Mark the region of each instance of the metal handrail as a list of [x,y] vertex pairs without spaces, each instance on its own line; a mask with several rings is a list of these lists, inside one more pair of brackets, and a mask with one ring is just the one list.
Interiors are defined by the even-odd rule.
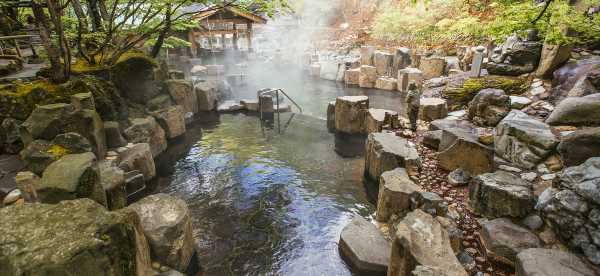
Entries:
[[[259,103],[260,101],[260,96],[261,96],[268,93],[276,92],[280,92],[288,99],[299,109],[300,113],[303,113],[303,109],[286,93],[280,88],[276,89],[273,89],[261,92],[260,94],[259,92]],[[279,97],[277,95],[277,101],[279,101]]]
[[[298,108],[300,113],[304,113],[301,107],[286,93],[280,88],[276,89],[272,89],[258,93],[259,106],[261,123],[262,126],[263,116],[262,99],[261,101],[262,96],[268,93],[272,93],[275,92],[276,94],[276,107],[277,117],[278,127],[278,131],[281,135],[280,115],[281,111],[280,112],[279,96],[279,92],[280,92],[288,99]],[[290,119],[286,124],[286,129],[293,117],[293,114]]]

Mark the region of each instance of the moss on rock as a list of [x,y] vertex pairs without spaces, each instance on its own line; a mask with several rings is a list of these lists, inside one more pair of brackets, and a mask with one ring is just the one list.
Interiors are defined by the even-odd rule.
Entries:
[[465,75],[460,75],[450,80],[443,92],[443,94],[449,101],[451,106],[461,106],[466,104],[473,99],[474,96],[481,90],[489,88],[500,89],[509,95],[516,95],[524,93],[527,88],[527,84],[524,79],[512,77],[494,76],[486,76],[478,78],[470,77]]

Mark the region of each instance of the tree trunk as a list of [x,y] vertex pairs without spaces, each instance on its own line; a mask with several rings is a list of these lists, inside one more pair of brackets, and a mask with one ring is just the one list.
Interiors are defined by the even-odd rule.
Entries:
[[46,0],[49,14],[54,26],[54,31],[58,39],[59,53],[61,57],[64,64],[62,67],[62,71],[63,75],[62,81],[67,81],[70,76],[71,54],[69,45],[65,35],[61,17],[62,13],[62,9],[61,5],[60,0]]
[[66,78],[64,74],[63,65],[61,61],[60,51],[52,41],[51,38],[51,30],[52,30],[42,6],[35,1],[32,1],[31,4],[32,9],[36,22],[36,24],[40,30],[40,38],[45,49],[47,53],[51,68],[51,80],[56,83],[61,83],[66,81]]
[[72,0],[71,2],[76,16],[78,19],[79,24],[79,28],[80,28],[82,33],[88,33],[88,23],[87,18],[79,0]]
[[107,11],[105,0],[97,0],[98,2],[98,7],[103,20],[106,21],[110,20],[109,19],[108,9]]
[[150,53],[151,57],[156,58],[159,54],[162,47],[164,43],[164,40],[171,30],[171,8],[172,7],[168,6],[165,16],[165,24],[158,37]]
[[103,31],[102,21],[102,18],[101,18],[98,6],[98,0],[87,0],[88,4],[88,10],[92,23],[92,28],[93,32]]

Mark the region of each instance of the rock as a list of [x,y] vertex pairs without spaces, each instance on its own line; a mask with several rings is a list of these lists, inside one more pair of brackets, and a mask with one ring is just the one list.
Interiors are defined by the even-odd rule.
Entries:
[[22,150],[24,146],[20,136],[19,130],[22,122],[12,118],[7,118],[2,120],[0,126],[0,152],[3,151],[10,154],[17,154]]
[[147,243],[143,235],[139,230],[139,220],[135,214],[120,212],[108,212],[100,205],[89,199],[80,199],[69,201],[64,201],[54,205],[44,204],[28,204],[0,209],[0,216],[4,222],[0,226],[0,252],[4,252],[0,256],[0,274],[5,275],[134,275],[148,275],[150,267],[150,256]]
[[[449,275],[468,275],[455,256],[451,246],[450,239],[447,232],[438,221],[428,214],[420,210],[415,210],[407,215],[398,225],[396,233],[393,236],[393,240],[388,275],[409,275],[418,265],[438,268]],[[430,253],[435,251],[435,255]]]
[[146,187],[146,183],[144,177],[144,175],[140,172],[136,170],[126,172],[125,177],[125,183],[127,192],[129,196],[136,194],[141,191],[143,191]]
[[513,110],[497,125],[495,136],[495,152],[501,157],[517,165],[530,169],[534,167],[548,156],[555,148],[558,141],[547,124],[540,122],[519,110]]
[[184,110],[183,106],[179,105],[175,105],[163,110],[160,110],[153,113],[153,115],[158,123],[162,128],[165,132],[167,138],[172,139],[180,136],[186,133],[186,126],[184,114]]
[[460,168],[458,168],[448,174],[448,182],[451,186],[455,187],[468,185],[467,184],[469,183],[470,177],[469,173]]
[[188,208],[184,201],[165,194],[155,194],[144,198],[128,207],[135,211],[140,218],[142,227],[145,235],[149,242],[152,254],[160,262],[179,271],[186,271],[194,251],[194,241],[190,216]]
[[52,140],[52,144],[61,147],[65,149],[67,153],[83,153],[92,151],[92,147],[88,139],[77,133],[71,132],[59,134]]
[[444,73],[446,65],[446,61],[444,58],[434,57],[421,57],[420,62],[419,68],[423,73],[423,79],[430,79],[442,76]]
[[503,165],[499,165],[498,168],[499,170],[508,171],[506,172],[520,173],[522,170],[518,168],[509,166],[507,165],[501,164]]
[[521,174],[521,178],[525,180],[530,182],[534,181],[537,177],[537,173],[533,172],[529,172],[527,173],[523,173]]
[[259,110],[259,105],[260,105],[258,100],[248,99],[243,99],[245,100],[240,100],[240,104],[242,105],[245,110],[254,112],[258,112]]
[[493,167],[493,157],[494,153],[492,148],[484,144],[480,143],[477,135],[475,126],[466,121],[458,120],[441,119],[433,121],[430,128],[436,130],[443,130],[442,137],[440,142],[438,155],[437,155],[440,166],[448,171],[452,171],[460,167],[472,175],[477,175],[483,173],[492,171]]
[[360,61],[361,65],[373,65],[373,60],[375,51],[375,47],[373,46],[361,46],[360,51],[361,59]]
[[[438,194],[431,192],[413,192],[410,197],[411,205],[411,210],[420,209],[429,214],[435,217],[441,217],[445,216],[448,212],[448,204]],[[453,245],[453,249],[458,249],[458,244],[455,248]],[[460,243],[460,241],[457,242]]]
[[405,168],[409,176],[417,174],[421,166],[421,161],[415,146],[413,143],[392,133],[370,133],[367,139],[366,146],[365,169],[365,177],[373,182],[378,183],[381,175],[385,172],[397,168]]
[[327,112],[327,127],[329,131],[335,131],[335,109],[336,101],[332,101],[328,103]]
[[582,97],[569,97],[560,102],[555,108],[545,122],[551,125],[563,125],[586,126],[600,126],[600,112],[596,112],[600,107],[600,94],[593,94]]
[[392,73],[391,71],[393,65],[393,61],[394,55],[391,54],[387,52],[376,51],[374,54],[374,66],[376,67],[376,71],[377,75],[387,75]]
[[477,125],[494,127],[507,115],[510,110],[510,98],[505,94],[503,90],[497,89],[484,89],[477,93],[477,94],[469,104],[468,113],[469,118]]
[[148,111],[154,111],[162,109],[169,107],[173,105],[173,102],[169,94],[161,94],[152,99],[148,101],[145,105]]
[[320,69],[319,75],[321,79],[329,80],[334,81],[343,81],[344,79],[345,64],[343,62],[335,60],[329,60],[327,61],[320,61],[321,68]]
[[218,105],[218,91],[219,87],[218,82],[214,81],[206,80],[208,81],[202,81],[195,84],[194,89],[197,98],[198,110],[201,111],[212,111],[216,109]]
[[527,182],[516,176],[510,173],[501,171],[483,174],[473,178],[469,186],[469,204],[477,214],[495,218],[507,216],[514,217],[523,217],[529,214],[533,209],[535,202],[533,196],[532,187],[531,183]]
[[107,203],[107,207],[110,211],[121,209],[127,206],[127,199],[128,195],[126,187],[125,178],[125,173],[121,169],[103,163],[99,167],[100,182],[103,188],[106,193]]
[[378,89],[392,91],[396,91],[397,89],[397,83],[396,79],[388,77],[380,77],[376,79],[375,88]]
[[178,79],[179,80],[169,80],[165,82],[166,87],[173,100],[175,104],[183,106],[185,112],[198,113],[198,107],[197,96],[195,95],[193,87],[191,81],[182,80]]
[[571,253],[559,250],[538,248],[532,248],[521,251],[517,256],[516,267],[516,276],[559,276],[563,275],[582,276],[591,276],[598,275],[575,255]]
[[408,91],[408,85],[413,81],[419,90],[423,87],[423,79],[424,79],[422,71],[416,68],[407,68],[399,70],[398,69],[397,86],[398,90],[404,92]]
[[3,200],[3,205],[5,206],[10,205],[14,203],[18,200],[22,198],[22,194],[21,190],[17,189],[14,189],[5,196]]
[[75,108],[77,110],[85,109],[96,110],[95,101],[94,103],[94,98],[91,92],[87,92],[89,93],[81,93],[75,94],[71,96],[71,103]]
[[581,164],[591,157],[600,156],[600,127],[596,127],[594,128],[590,128],[577,130],[570,134],[562,138],[557,148],[563,162],[566,167],[581,165]]
[[369,98],[366,96],[343,96],[336,99],[335,110],[335,129],[339,132],[350,134],[360,134],[366,132],[366,118],[369,106]]
[[535,230],[533,231],[540,229],[543,225],[544,223],[541,217],[535,214],[532,214],[523,219],[522,223],[526,226],[531,230]]
[[166,136],[164,131],[152,116],[144,118],[139,118],[133,119],[129,128],[125,129],[124,134],[127,139],[130,143],[148,143],[150,146],[153,158],[157,156],[165,150],[166,150],[167,146]]
[[22,192],[22,196],[26,203],[30,203],[39,201],[36,190],[36,187],[38,187],[41,180],[37,175],[33,173],[28,171],[23,171],[25,172],[20,172],[15,176],[15,180],[17,188]]
[[[217,107],[217,111],[220,112],[234,112],[239,111],[243,109],[243,106],[238,102],[231,100],[229,100],[222,103]],[[263,112],[265,112],[264,109]]]
[[132,171],[138,171],[143,174],[143,178],[147,181],[151,180],[156,176],[156,172],[154,160],[151,151],[149,144],[145,143],[140,143],[136,144],[128,145],[123,151],[119,153],[119,159],[121,160],[118,167],[127,172]]
[[121,133],[120,127],[118,122],[112,121],[106,121],[108,122],[104,122],[104,129],[106,136],[106,140],[107,148],[111,149],[112,148],[116,148],[124,146],[128,143],[127,142]]
[[401,70],[411,65],[410,49],[405,47],[401,47],[396,49],[393,61],[393,66],[391,74],[391,76],[397,76],[398,74],[398,70]]
[[387,269],[390,262],[390,245],[376,226],[361,217],[355,216],[344,228],[340,236],[339,247],[342,258],[358,273],[366,275],[386,275]]
[[351,85],[359,85],[360,72],[360,68],[354,68],[356,69],[352,69],[346,70],[346,71],[344,75],[344,80],[346,84]]
[[515,34],[507,38],[507,39],[503,45],[494,49],[490,62],[488,62],[486,68],[490,74],[499,75],[519,76],[520,75],[533,72],[538,66],[542,49],[542,43],[538,41],[525,40],[525,42]]
[[106,206],[106,196],[100,182],[98,168],[95,162],[96,160],[94,154],[89,152],[80,154],[68,154],[48,166],[44,172],[40,182],[36,189],[40,202],[54,204],[66,200],[70,200],[80,198],[89,198],[97,202],[102,205]]
[[379,109],[369,108],[368,113],[366,119],[366,132],[368,133],[377,132],[381,132],[386,124],[390,128],[394,127],[398,125],[398,113],[394,111],[383,109]]
[[421,98],[420,101],[419,116],[420,120],[429,122],[434,120],[441,119],[446,117],[448,113],[446,101],[441,98]]
[[359,86],[362,88],[373,88],[377,79],[377,71],[376,67],[372,66],[363,65],[360,67],[359,82]]
[[518,96],[510,96],[510,105],[511,109],[521,109],[531,104],[532,102],[532,100],[526,97]]
[[423,138],[422,143],[426,146],[431,148],[432,149],[437,150],[439,146],[441,138],[442,138],[443,132],[442,130],[438,130],[434,131],[427,131],[423,134]]
[[410,197],[413,192],[420,192],[421,188],[410,179],[404,168],[397,168],[392,170],[384,172],[381,176],[379,182],[379,194],[377,200],[377,208],[376,219],[381,222],[387,222],[393,214],[402,217],[411,210],[411,206]]
[[545,42],[542,49],[540,62],[536,71],[535,75],[539,77],[545,77],[547,78],[552,76],[553,72],[568,61],[572,50],[572,45],[553,45]]
[[512,266],[515,263],[517,254],[526,249],[541,247],[541,242],[535,234],[526,229],[512,223],[509,219],[501,218],[484,222],[480,231],[481,239],[487,252],[488,257],[496,261],[507,264]]
[[132,101],[139,104],[144,104],[161,93],[160,87],[154,77],[154,70],[158,65],[150,58],[142,54],[137,54],[125,54],[110,70],[111,80],[116,86],[123,96]]

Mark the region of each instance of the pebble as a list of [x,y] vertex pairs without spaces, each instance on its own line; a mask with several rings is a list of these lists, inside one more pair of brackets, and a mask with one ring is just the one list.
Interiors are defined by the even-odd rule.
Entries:
[[546,165],[544,164],[539,164],[537,167],[537,171],[542,174],[549,174],[550,172]]
[[21,191],[19,189],[15,189],[13,190],[7,194],[3,201],[3,204],[6,205],[10,205],[16,202],[20,199],[21,199],[22,195]]
[[538,86],[540,87],[536,87],[530,90],[530,94],[534,96],[539,95],[545,92],[547,90],[542,86]]
[[543,221],[540,216],[533,214],[535,215],[530,215],[523,219],[522,223],[526,226],[531,230],[535,230],[540,229],[543,225]]
[[529,173],[525,173],[521,174],[521,178],[527,181],[534,181],[537,177],[537,173],[533,172],[527,172]]
[[550,174],[545,174],[540,177],[542,180],[547,181],[552,180],[556,178],[556,174],[554,173]]

